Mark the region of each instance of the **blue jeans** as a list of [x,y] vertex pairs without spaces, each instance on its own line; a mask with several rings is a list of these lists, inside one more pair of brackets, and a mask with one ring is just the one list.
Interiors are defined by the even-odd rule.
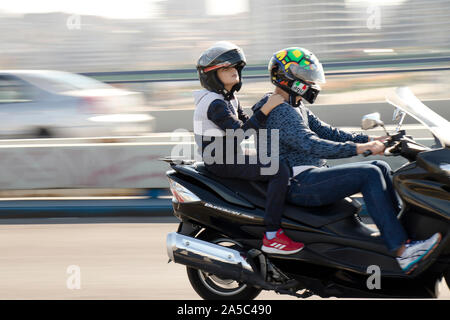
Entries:
[[381,236],[389,250],[393,251],[399,249],[404,242],[408,239],[406,232],[397,218],[400,209],[400,205],[392,184],[391,169],[389,165],[383,161],[369,161],[339,165],[328,168],[327,167],[315,168],[305,171],[296,176],[288,192],[287,199],[290,202],[302,206],[319,206],[331,204],[339,200],[357,193],[361,192],[363,196],[369,214],[380,231]]

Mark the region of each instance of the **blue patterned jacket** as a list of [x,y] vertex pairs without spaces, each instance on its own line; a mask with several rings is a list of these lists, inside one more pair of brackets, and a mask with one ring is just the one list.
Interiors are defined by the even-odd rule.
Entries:
[[[323,122],[302,104],[297,108],[293,107],[287,103],[283,103],[272,110],[266,121],[267,135],[267,149],[270,153],[271,147],[271,129],[279,129],[279,160],[288,162],[289,167],[309,165],[320,167],[326,165],[325,159],[334,159],[351,157],[357,155],[356,148],[356,143],[366,143],[370,138],[364,134],[353,134],[333,127]],[[258,111],[268,99],[268,94],[252,107],[253,112]],[[304,120],[303,114],[307,115],[307,121]],[[304,108],[303,113],[300,108]]]

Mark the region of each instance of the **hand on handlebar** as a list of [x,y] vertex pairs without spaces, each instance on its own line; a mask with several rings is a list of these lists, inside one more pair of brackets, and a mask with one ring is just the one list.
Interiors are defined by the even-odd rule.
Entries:
[[399,154],[400,153],[400,149],[401,143],[397,141],[390,146],[385,149],[384,154],[386,156],[394,156]]
[[385,149],[385,144],[380,141],[376,140],[378,141],[374,141],[366,143],[361,144],[357,144],[357,154],[363,154],[364,156],[373,155],[383,154],[383,153]]

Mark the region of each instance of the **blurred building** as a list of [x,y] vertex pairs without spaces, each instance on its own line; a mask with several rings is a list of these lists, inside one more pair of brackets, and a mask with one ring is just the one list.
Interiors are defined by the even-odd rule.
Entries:
[[268,52],[273,52],[281,48],[291,46],[300,46],[308,48],[327,60],[339,60],[351,58],[363,58],[371,53],[413,54],[448,53],[450,48],[450,1],[432,0],[426,2],[417,0],[394,1],[353,1],[345,0],[301,2],[294,0],[288,0],[276,2],[268,0],[250,0],[250,8],[249,13],[253,32],[251,36],[251,51],[257,61],[264,59]]
[[210,14],[208,10],[209,0],[167,0],[158,2],[159,14],[151,19],[113,19],[83,15],[79,17],[79,28],[69,28],[68,21],[72,15],[67,13],[26,14],[22,16],[4,14],[0,15],[0,69],[58,69],[76,72],[192,68],[202,50],[218,40],[230,40],[243,47],[250,64],[265,64],[273,52],[287,46],[302,46],[313,50],[323,61],[373,58],[373,54],[382,55],[447,54],[450,50],[450,0],[402,0],[380,1],[337,0],[301,2],[294,0],[248,0],[248,9],[235,14]]

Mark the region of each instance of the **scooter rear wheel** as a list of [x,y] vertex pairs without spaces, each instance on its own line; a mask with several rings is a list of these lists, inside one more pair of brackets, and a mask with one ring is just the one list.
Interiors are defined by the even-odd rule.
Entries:
[[[262,290],[240,282],[230,279],[224,279],[212,274],[196,269],[190,267],[186,267],[189,280],[192,286],[199,296],[206,300],[252,300],[258,296],[261,291]],[[242,245],[233,240],[216,236],[207,236],[204,233],[200,238],[216,244],[234,248],[242,247]]]

